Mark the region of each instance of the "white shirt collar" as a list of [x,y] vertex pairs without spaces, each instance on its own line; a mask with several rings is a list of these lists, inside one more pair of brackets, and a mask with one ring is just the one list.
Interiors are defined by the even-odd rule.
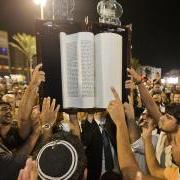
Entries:
[[98,119],[94,119],[98,126],[103,125],[106,123],[106,119],[105,118],[100,120]]

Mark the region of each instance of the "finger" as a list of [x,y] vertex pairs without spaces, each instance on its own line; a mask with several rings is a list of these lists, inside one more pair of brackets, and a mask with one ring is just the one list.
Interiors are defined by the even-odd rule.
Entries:
[[39,71],[40,76],[41,75],[45,75],[45,72],[43,71]]
[[147,118],[143,120],[145,121],[144,122],[150,123],[149,119]]
[[126,80],[125,83],[128,84],[132,84],[134,82],[131,80]]
[[111,90],[115,99],[120,101],[120,98],[117,92],[114,87],[111,87]]
[[24,172],[22,168],[19,173],[19,175],[17,180],[23,180],[23,172]]
[[38,80],[42,80],[40,81],[45,80],[45,76],[43,75],[39,75]]
[[43,113],[46,109],[46,104],[47,98],[44,98],[43,101],[42,107],[42,111]]
[[[27,171],[30,171],[32,167],[32,158],[28,158],[26,162],[26,165]],[[38,123],[38,122],[37,121],[37,123]]]
[[53,99],[51,104],[50,107],[50,111],[53,112],[55,108],[56,100],[57,99]]
[[128,73],[130,70],[130,68],[127,68]]
[[26,166],[23,171],[22,178],[24,180],[31,178],[30,177],[30,173],[28,169],[27,168]]
[[117,102],[114,100],[113,100],[109,102],[109,105],[113,105]]
[[45,77],[41,77],[43,78],[40,78],[39,83],[40,86],[41,82],[45,82],[46,78],[45,80]]
[[111,107],[108,107],[107,110],[110,115],[111,115],[111,111],[112,111]]
[[128,107],[129,104],[126,102],[123,104],[125,107]]
[[145,126],[145,124],[148,124],[146,122],[142,122],[138,125],[141,127]]
[[127,89],[131,90],[132,89],[131,85],[129,86],[125,85],[125,89]]
[[138,171],[136,175],[136,176],[135,180],[142,180],[142,173]]
[[36,66],[34,71],[40,71],[38,70],[42,67],[42,63],[40,64],[39,64]]
[[133,104],[132,96],[129,96],[128,94],[128,100],[130,105],[134,105]]
[[50,108],[51,98],[49,96],[47,99],[46,106],[46,110],[48,110],[49,112]]
[[57,112],[58,114],[60,107],[60,105],[58,104],[55,110],[55,112]]
[[32,172],[31,170],[30,180],[34,180],[37,179],[37,174],[36,161],[32,161]]
[[126,112],[129,110],[129,105],[126,101],[123,105]]

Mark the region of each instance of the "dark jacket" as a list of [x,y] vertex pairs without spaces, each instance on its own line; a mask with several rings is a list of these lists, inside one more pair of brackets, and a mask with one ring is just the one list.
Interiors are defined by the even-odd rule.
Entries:
[[[86,152],[87,160],[88,176],[88,180],[99,180],[101,175],[102,165],[102,155],[103,147],[102,136],[99,128],[94,119],[91,124],[87,119],[81,126],[82,126],[82,131],[81,138],[85,148]],[[108,118],[107,117],[105,126],[109,136],[111,143],[115,150],[116,152],[116,128],[114,124],[111,119]]]
[[10,151],[2,144],[0,144],[0,180],[17,180],[18,175],[21,168],[24,168],[26,162],[27,156],[21,155],[20,153],[18,154],[14,154]]

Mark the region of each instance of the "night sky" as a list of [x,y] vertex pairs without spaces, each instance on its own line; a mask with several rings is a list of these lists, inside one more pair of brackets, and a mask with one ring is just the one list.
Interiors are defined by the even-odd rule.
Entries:
[[[180,69],[180,27],[180,21],[178,1],[176,0],[167,1],[163,0],[119,0],[123,7],[124,13],[121,19],[123,25],[130,23],[134,24],[133,25],[133,37],[132,41],[133,49],[133,56],[140,59],[141,64],[154,66],[158,67],[162,67],[164,71],[166,71],[175,68]],[[35,19],[38,15],[39,10],[37,6],[33,4],[32,0],[0,0],[0,30],[4,30],[8,31],[10,35],[19,32],[34,33],[35,31],[34,25]],[[83,2],[88,1],[93,3],[97,0],[82,0]],[[87,8],[89,7],[87,2]],[[86,3],[83,4],[86,6]]]

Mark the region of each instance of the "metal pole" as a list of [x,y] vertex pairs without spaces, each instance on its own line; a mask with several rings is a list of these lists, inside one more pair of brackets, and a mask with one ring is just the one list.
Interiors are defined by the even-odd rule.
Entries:
[[52,16],[53,20],[55,20],[55,9],[54,5],[55,7],[54,0],[52,0],[52,12],[53,10],[52,14],[53,18]]
[[43,4],[41,2],[40,6],[41,10],[41,19],[44,19],[44,13]]

